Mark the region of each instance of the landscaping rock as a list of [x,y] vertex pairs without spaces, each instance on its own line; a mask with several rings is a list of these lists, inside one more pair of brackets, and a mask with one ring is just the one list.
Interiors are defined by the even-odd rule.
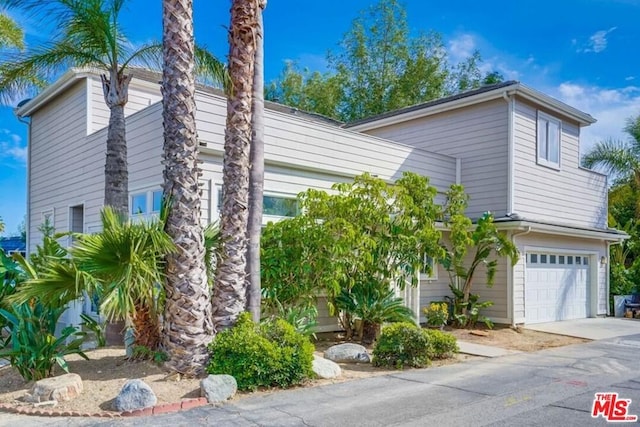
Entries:
[[44,379],[35,382],[29,394],[25,400],[35,403],[54,400],[57,401],[69,401],[79,396],[83,389],[83,384],[80,376],[74,373],[71,373]]
[[237,390],[237,383],[234,377],[230,375],[209,375],[209,376],[201,380],[200,384],[202,397],[206,397],[209,403],[217,403],[225,401],[234,396]]
[[114,409],[118,411],[130,411],[154,406],[157,403],[157,399],[153,391],[144,381],[137,379],[127,381],[114,401]]
[[365,347],[364,346],[352,343],[345,343],[341,344],[335,345],[327,349],[324,353],[325,358],[338,363],[370,363],[371,359]]
[[336,363],[330,360],[314,355],[314,359],[312,363],[312,368],[314,372],[319,378],[326,379],[332,379],[341,376],[341,370],[340,366]]

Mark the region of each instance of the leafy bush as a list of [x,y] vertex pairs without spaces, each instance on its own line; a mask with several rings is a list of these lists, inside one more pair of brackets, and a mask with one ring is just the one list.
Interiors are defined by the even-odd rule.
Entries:
[[449,315],[449,310],[447,302],[432,302],[429,306],[424,308],[423,311],[426,317],[427,325],[441,327],[447,324],[447,322]]
[[481,309],[493,306],[494,302],[490,301],[479,302],[479,294],[472,294],[468,295],[467,302],[464,302],[463,292],[450,285],[450,289],[454,295],[453,301],[454,309],[453,319],[457,325],[462,328],[475,326],[477,322],[483,322],[488,329],[492,329],[494,325],[493,321],[488,317],[480,314]]
[[239,390],[254,390],[260,387],[286,387],[304,382],[313,375],[312,366],[314,347],[308,338],[296,332],[293,326],[283,320],[279,319],[258,325],[251,321],[249,313],[243,313],[234,327],[218,334],[209,346],[212,357],[206,371],[211,374],[229,374],[236,378]]
[[265,321],[272,321],[278,318],[282,319],[293,326],[296,332],[308,337],[313,336],[315,339],[315,329],[318,324],[317,320],[318,314],[318,310],[316,305],[308,306],[299,306],[285,307],[279,303],[275,314],[262,320]]
[[40,303],[30,304],[30,303],[12,305],[10,310],[0,309],[0,316],[6,320],[10,331],[9,336],[2,345],[0,352],[0,358],[7,358],[25,380],[30,381],[52,376],[55,365],[58,364],[64,371],[68,372],[68,367],[64,357],[70,354],[77,354],[88,360],[87,356],[83,353],[80,347],[86,335],[71,326],[64,328],[58,338],[54,336],[57,320],[63,312],[64,308],[46,306]]
[[459,351],[456,338],[451,334],[437,330],[423,330],[427,337],[428,341],[428,357],[431,359],[443,359],[453,357],[453,355]]
[[429,355],[430,349],[428,336],[423,329],[413,323],[404,322],[389,325],[383,328],[381,334],[373,351],[373,358],[372,363],[376,366],[389,366],[401,369],[406,366],[411,367],[426,367],[430,362]]

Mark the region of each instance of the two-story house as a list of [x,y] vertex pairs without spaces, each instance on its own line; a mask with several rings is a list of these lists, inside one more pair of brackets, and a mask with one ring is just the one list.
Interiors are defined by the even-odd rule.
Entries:
[[[495,303],[486,313],[499,323],[529,323],[603,315],[607,313],[608,281],[608,247],[625,236],[607,228],[606,176],[580,168],[578,151],[580,128],[594,122],[590,116],[516,82],[506,82],[346,125],[326,118],[273,103],[265,104],[265,222],[295,215],[294,198],[307,188],[328,189],[333,183],[348,180],[366,171],[392,182],[408,170],[430,177],[431,183],[442,193],[453,183],[462,183],[471,197],[469,215],[477,217],[487,210],[494,213],[501,226],[518,246],[523,256],[513,269],[507,259],[502,260],[494,286],[488,289],[479,273],[474,290]],[[29,118],[28,210],[27,214],[28,250],[32,250],[41,238],[38,228],[47,219],[59,230],[91,232],[99,230],[99,213],[103,202],[105,141],[108,111],[103,101],[99,73],[85,70],[70,70],[51,86],[18,108],[17,115]],[[157,74],[135,69],[126,110],[131,214],[142,216],[157,212],[161,195],[162,171],[162,107]],[[203,175],[201,179],[203,223],[217,219],[221,190],[226,100],[221,92],[201,86],[196,92],[197,119]],[[421,278],[421,286],[405,294],[408,304],[415,310],[449,293],[446,272],[436,269],[436,275]],[[336,322],[325,319],[328,329]]]

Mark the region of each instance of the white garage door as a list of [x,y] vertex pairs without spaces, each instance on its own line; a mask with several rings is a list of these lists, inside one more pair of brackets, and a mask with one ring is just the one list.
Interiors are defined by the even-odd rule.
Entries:
[[586,256],[558,253],[528,252],[526,258],[525,299],[525,311],[526,323],[535,323],[584,318],[589,317],[590,298],[589,257]]

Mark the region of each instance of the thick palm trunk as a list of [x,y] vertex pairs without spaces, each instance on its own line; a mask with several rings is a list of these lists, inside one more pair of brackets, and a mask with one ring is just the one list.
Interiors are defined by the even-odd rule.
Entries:
[[253,83],[252,138],[250,152],[249,207],[248,235],[249,243],[247,254],[247,272],[249,279],[247,309],[251,314],[254,321],[259,322],[261,315],[261,288],[260,255],[260,240],[262,228],[264,177],[264,33],[262,15],[262,11],[266,5],[265,0],[258,11],[257,34]]
[[249,151],[251,136],[253,79],[256,44],[256,29],[258,17],[258,4],[256,0],[232,0],[229,36],[229,73],[231,85],[228,96],[223,171],[223,197],[221,215],[221,227],[222,252],[216,273],[213,302],[213,321],[218,330],[233,326],[246,305],[246,262],[247,240],[249,173]]
[[200,221],[201,209],[198,180],[200,174],[197,157],[197,140],[195,118],[194,44],[193,35],[192,0],[163,0],[163,52],[164,60],[162,89],[163,97],[164,144],[164,194],[170,199],[170,208],[165,229],[172,237],[178,250],[167,257],[164,345],[170,359],[167,365],[173,370],[188,375],[199,375],[206,365],[208,357],[207,346],[213,335],[209,287],[206,278],[204,237]]
[[128,100],[128,87],[131,77],[125,75],[118,77],[117,73],[112,72],[109,78],[102,76],[102,83],[105,101],[110,110],[106,149],[105,176],[105,188],[104,205],[112,207],[120,214],[126,217],[129,213],[128,192],[128,175],[126,133],[124,107]]

